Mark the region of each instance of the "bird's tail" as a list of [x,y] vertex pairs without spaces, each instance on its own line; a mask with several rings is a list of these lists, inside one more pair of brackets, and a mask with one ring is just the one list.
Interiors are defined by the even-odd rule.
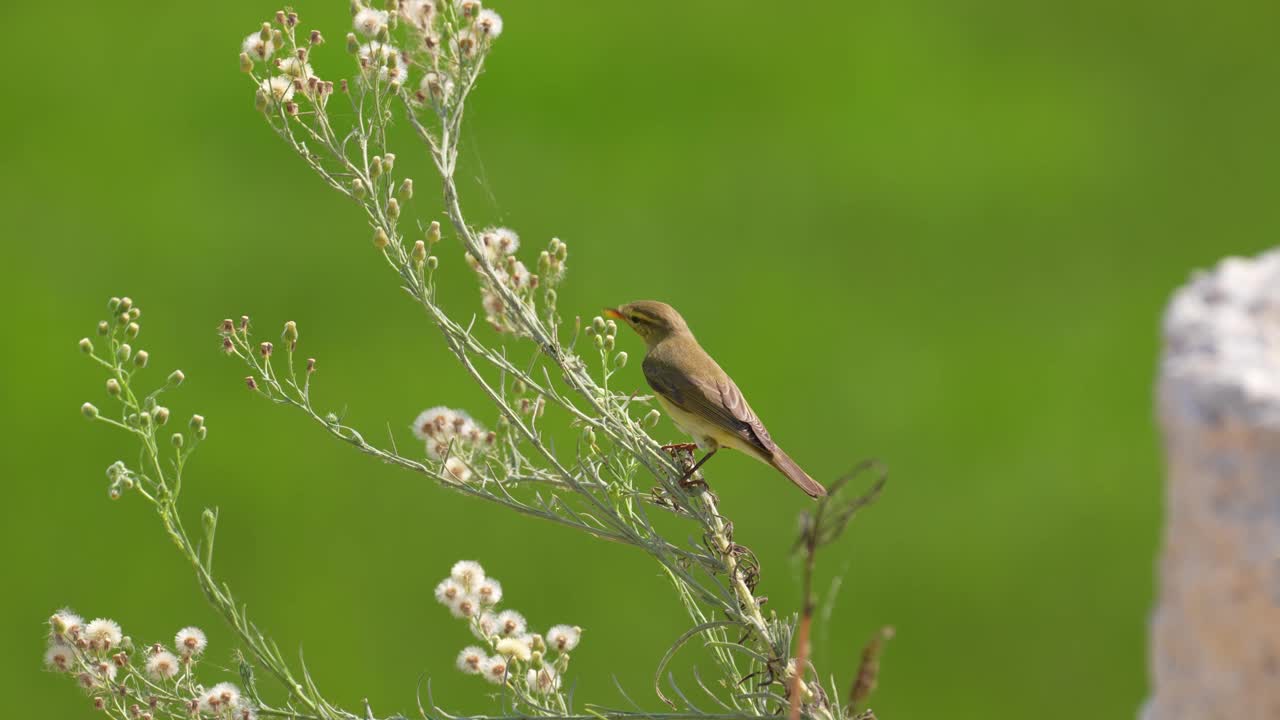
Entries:
[[802,469],[780,448],[775,448],[769,461],[771,465],[782,473],[796,485],[812,498],[817,498],[825,496],[827,492],[825,487],[813,479]]

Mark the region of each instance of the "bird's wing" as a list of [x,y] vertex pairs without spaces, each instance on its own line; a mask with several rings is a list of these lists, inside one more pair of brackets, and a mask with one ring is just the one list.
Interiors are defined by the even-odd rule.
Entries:
[[767,456],[771,456],[777,447],[762,423],[749,406],[736,384],[723,372],[717,373],[718,377],[712,380],[691,377],[688,373],[674,371],[663,362],[651,362],[647,358],[643,367],[646,378],[653,389],[682,410],[701,417],[734,434],[761,450]]

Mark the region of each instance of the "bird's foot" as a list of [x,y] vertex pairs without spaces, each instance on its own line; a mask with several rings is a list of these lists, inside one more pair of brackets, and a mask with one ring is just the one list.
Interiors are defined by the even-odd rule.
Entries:
[[676,443],[674,444],[661,445],[661,449],[668,452],[677,451],[692,453],[697,450],[697,445],[694,443]]

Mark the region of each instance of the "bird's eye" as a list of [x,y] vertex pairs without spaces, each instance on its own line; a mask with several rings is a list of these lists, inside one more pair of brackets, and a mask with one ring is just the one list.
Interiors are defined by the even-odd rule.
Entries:
[[641,316],[637,314],[633,314],[631,317],[631,322],[638,324],[642,322]]

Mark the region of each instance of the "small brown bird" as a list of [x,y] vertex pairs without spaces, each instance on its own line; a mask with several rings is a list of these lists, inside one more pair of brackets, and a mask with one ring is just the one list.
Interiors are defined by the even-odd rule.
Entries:
[[605,310],[606,316],[624,321],[643,338],[648,348],[642,366],[646,380],[677,426],[693,437],[697,445],[707,453],[686,476],[690,476],[721,447],[736,449],[775,468],[810,496],[816,498],[826,495],[826,489],[807,474],[773,441],[763,424],[754,413],[733,381],[701,347],[682,317],[669,304],[653,301],[640,301]]

